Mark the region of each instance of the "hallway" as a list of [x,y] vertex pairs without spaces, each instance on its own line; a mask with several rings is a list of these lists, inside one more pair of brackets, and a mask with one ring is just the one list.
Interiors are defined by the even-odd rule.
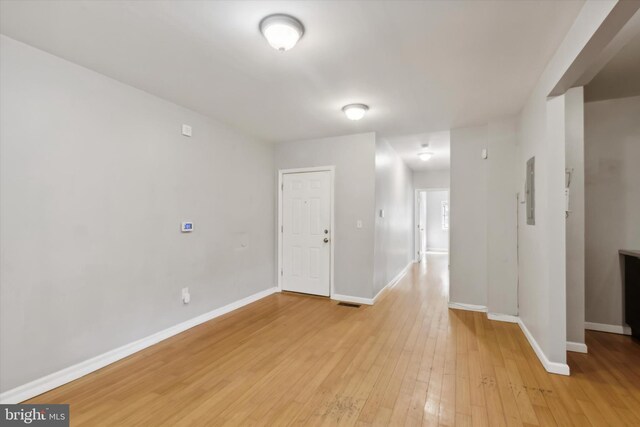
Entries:
[[375,306],[347,307],[327,299],[283,293],[277,294],[194,328],[57,389],[34,398],[30,402],[71,403],[72,425],[369,425],[617,425],[640,425],[640,355],[638,344],[627,337],[589,331],[586,338],[591,354],[568,353],[572,377],[547,374],[516,324],[488,321],[485,314],[447,309],[448,272],[447,255],[429,254],[426,262],[415,266],[394,288],[387,290]]

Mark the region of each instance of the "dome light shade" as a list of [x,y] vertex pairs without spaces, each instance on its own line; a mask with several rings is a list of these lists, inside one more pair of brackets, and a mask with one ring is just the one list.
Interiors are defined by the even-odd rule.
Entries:
[[425,152],[423,153],[421,153],[417,156],[423,161],[427,161],[432,158],[433,154],[434,153]]
[[291,16],[283,14],[274,14],[266,17],[259,23],[260,30],[270,45],[275,49],[281,51],[287,51],[295,46],[304,33],[304,28],[301,22],[297,19]]
[[353,120],[359,120],[363,118],[369,108],[366,104],[350,104],[343,107],[342,110],[345,114],[348,119]]

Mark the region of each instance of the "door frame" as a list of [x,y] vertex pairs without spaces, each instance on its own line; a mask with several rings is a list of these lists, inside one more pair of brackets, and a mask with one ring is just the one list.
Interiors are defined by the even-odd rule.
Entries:
[[[414,250],[413,259],[414,263],[421,261],[417,254],[419,249],[419,240],[417,228],[419,217],[419,209],[418,205],[419,195],[420,192],[447,191],[448,195],[447,199],[449,202],[449,209],[450,205],[451,192],[449,187],[439,187],[435,188],[418,188],[414,189],[414,225],[413,229],[414,237],[414,245],[413,243]],[[449,223],[449,229],[446,231],[449,236],[449,246],[448,257],[451,251],[450,233],[451,227],[451,220]]]
[[283,175],[288,174],[315,172],[329,172],[330,180],[330,238],[330,270],[329,274],[330,288],[329,299],[335,294],[334,287],[334,258],[335,236],[334,227],[335,229],[335,209],[334,194],[335,172],[335,165],[327,166],[299,168],[283,169],[278,169],[278,203],[277,207],[278,211],[277,218],[278,222],[277,227],[277,287],[279,292],[282,292],[282,286],[283,268],[282,264],[283,236],[282,207],[283,179]]

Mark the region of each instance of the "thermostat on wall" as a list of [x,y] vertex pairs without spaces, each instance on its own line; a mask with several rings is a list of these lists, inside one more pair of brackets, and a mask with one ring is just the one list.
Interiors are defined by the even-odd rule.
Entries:
[[193,230],[193,222],[182,222],[181,225],[181,231],[184,232],[192,232]]

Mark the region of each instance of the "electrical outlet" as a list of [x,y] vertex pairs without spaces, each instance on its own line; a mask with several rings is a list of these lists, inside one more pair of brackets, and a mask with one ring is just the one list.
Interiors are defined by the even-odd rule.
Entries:
[[189,304],[190,300],[190,295],[188,286],[184,288],[182,288],[182,300],[183,304]]

